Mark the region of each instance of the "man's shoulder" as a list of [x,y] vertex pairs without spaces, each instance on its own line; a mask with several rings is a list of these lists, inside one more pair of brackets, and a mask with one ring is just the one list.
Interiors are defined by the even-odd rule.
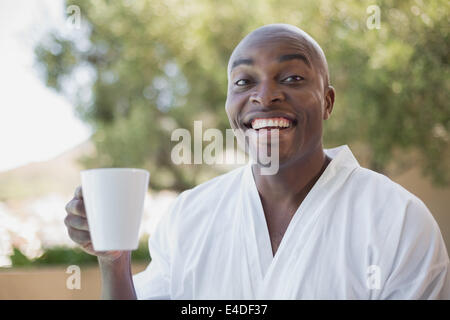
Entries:
[[385,175],[364,167],[358,167],[352,175],[350,180],[351,184],[360,195],[367,195],[369,199],[373,199],[375,201],[393,201],[400,202],[417,201],[422,202],[418,197],[401,185]]
[[373,225],[381,225],[385,224],[402,225],[406,219],[415,216],[413,220],[430,223],[434,224],[434,220],[429,210],[421,199],[401,185],[385,175],[364,167],[357,167],[349,177],[339,191],[339,196],[335,199],[344,203],[351,202],[351,213]]
[[363,167],[358,167],[350,179],[351,196],[353,200],[354,206],[360,214],[364,213],[368,219],[373,224],[378,224],[389,223],[393,226],[397,225],[401,226],[405,224],[426,225],[434,228],[436,225],[434,218],[428,208],[422,200],[404,187],[391,179],[385,175]]
[[[365,223],[367,224],[366,228],[370,229],[371,239],[379,245],[384,245],[388,242],[390,247],[398,247],[402,246],[406,248],[417,246],[420,242],[424,252],[433,246],[444,246],[439,227],[431,212],[422,200],[411,192],[385,175],[363,167],[358,167],[352,175],[349,183],[351,202],[351,212],[361,225]],[[387,252],[385,254],[389,255],[391,253]],[[358,230],[355,232],[360,235]]]

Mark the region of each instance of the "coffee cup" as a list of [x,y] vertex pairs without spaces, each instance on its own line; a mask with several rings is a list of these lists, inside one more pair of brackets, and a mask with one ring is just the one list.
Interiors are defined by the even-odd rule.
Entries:
[[81,181],[83,198],[93,246],[94,250],[99,251],[134,250],[138,248],[139,242],[139,231],[145,202],[145,198],[148,188],[150,174],[147,170],[132,168],[98,168],[81,171]]

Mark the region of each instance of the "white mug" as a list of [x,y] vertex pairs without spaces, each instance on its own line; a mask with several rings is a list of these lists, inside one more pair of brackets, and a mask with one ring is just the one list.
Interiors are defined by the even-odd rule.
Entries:
[[146,192],[148,188],[150,173],[144,169],[126,168],[98,168],[81,171],[82,193],[93,246],[94,250],[99,251],[127,250],[137,250],[139,243],[139,230],[142,218]]

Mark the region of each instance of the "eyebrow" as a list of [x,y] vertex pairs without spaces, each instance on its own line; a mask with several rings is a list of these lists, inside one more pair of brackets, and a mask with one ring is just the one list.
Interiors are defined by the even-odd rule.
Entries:
[[[283,55],[278,58],[278,62],[283,62],[297,59],[302,61],[309,67],[311,67],[311,63],[305,55],[296,53],[298,54],[291,54]],[[254,61],[253,59],[246,58],[244,59],[239,59],[234,61],[232,65],[231,70],[240,65],[253,65]]]
[[297,59],[302,61],[310,67],[311,67],[311,63],[310,62],[306,56],[302,54],[288,54],[286,55],[280,56],[278,59],[279,62],[282,62]]
[[253,59],[237,59],[239,60],[235,60],[232,65],[231,70],[232,70],[236,67],[240,65],[252,65],[253,63]]

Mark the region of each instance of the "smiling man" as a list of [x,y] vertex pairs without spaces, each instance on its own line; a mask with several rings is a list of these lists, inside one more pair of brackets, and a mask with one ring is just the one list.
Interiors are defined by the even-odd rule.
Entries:
[[[261,175],[263,164],[257,162],[234,170],[182,193],[161,221],[149,240],[151,262],[146,270],[131,278],[129,253],[100,254],[87,250],[98,255],[102,272],[104,298],[172,299],[450,299],[449,257],[438,226],[427,208],[421,200],[385,176],[361,167],[346,144],[333,149],[322,149],[322,124],[331,116],[336,92],[330,85],[326,58],[319,45],[307,34],[294,26],[277,24],[261,27],[245,37],[232,53],[228,67],[228,90],[226,109],[232,128],[250,139],[243,141],[254,147],[266,142],[273,153],[273,145],[261,138],[274,135],[279,138],[275,141],[279,155],[279,168],[275,175]],[[86,248],[91,248],[88,236],[76,240]]]
[[279,156],[279,169],[276,175],[260,175],[260,166],[256,165],[253,172],[261,200],[270,236],[273,253],[275,253],[291,219],[312,187],[328,165],[332,159],[322,149],[322,122],[328,118],[332,110],[335,96],[334,88],[330,86],[327,63],[323,51],[311,37],[297,28],[285,25],[269,25],[252,32],[236,47],[230,59],[228,68],[229,84],[226,108],[233,129],[241,129],[250,139],[250,143],[257,144],[272,129],[271,125],[281,122],[288,125],[279,128],[278,148]]
[[172,210],[163,220],[158,231],[150,240],[150,251],[154,260],[146,271],[134,277],[139,298],[163,296],[168,298],[239,299],[404,299],[450,298],[449,258],[439,228],[425,205],[416,197],[386,177],[361,167],[346,145],[325,151],[322,146],[322,125],[331,115],[336,93],[330,85],[326,58],[320,46],[307,34],[294,26],[277,24],[260,27],[245,37],[233,51],[228,66],[228,90],[226,109],[232,128],[250,137],[248,143],[257,144],[274,129],[278,131],[279,171],[273,175],[261,175],[261,165],[257,163],[235,170],[181,194]]

